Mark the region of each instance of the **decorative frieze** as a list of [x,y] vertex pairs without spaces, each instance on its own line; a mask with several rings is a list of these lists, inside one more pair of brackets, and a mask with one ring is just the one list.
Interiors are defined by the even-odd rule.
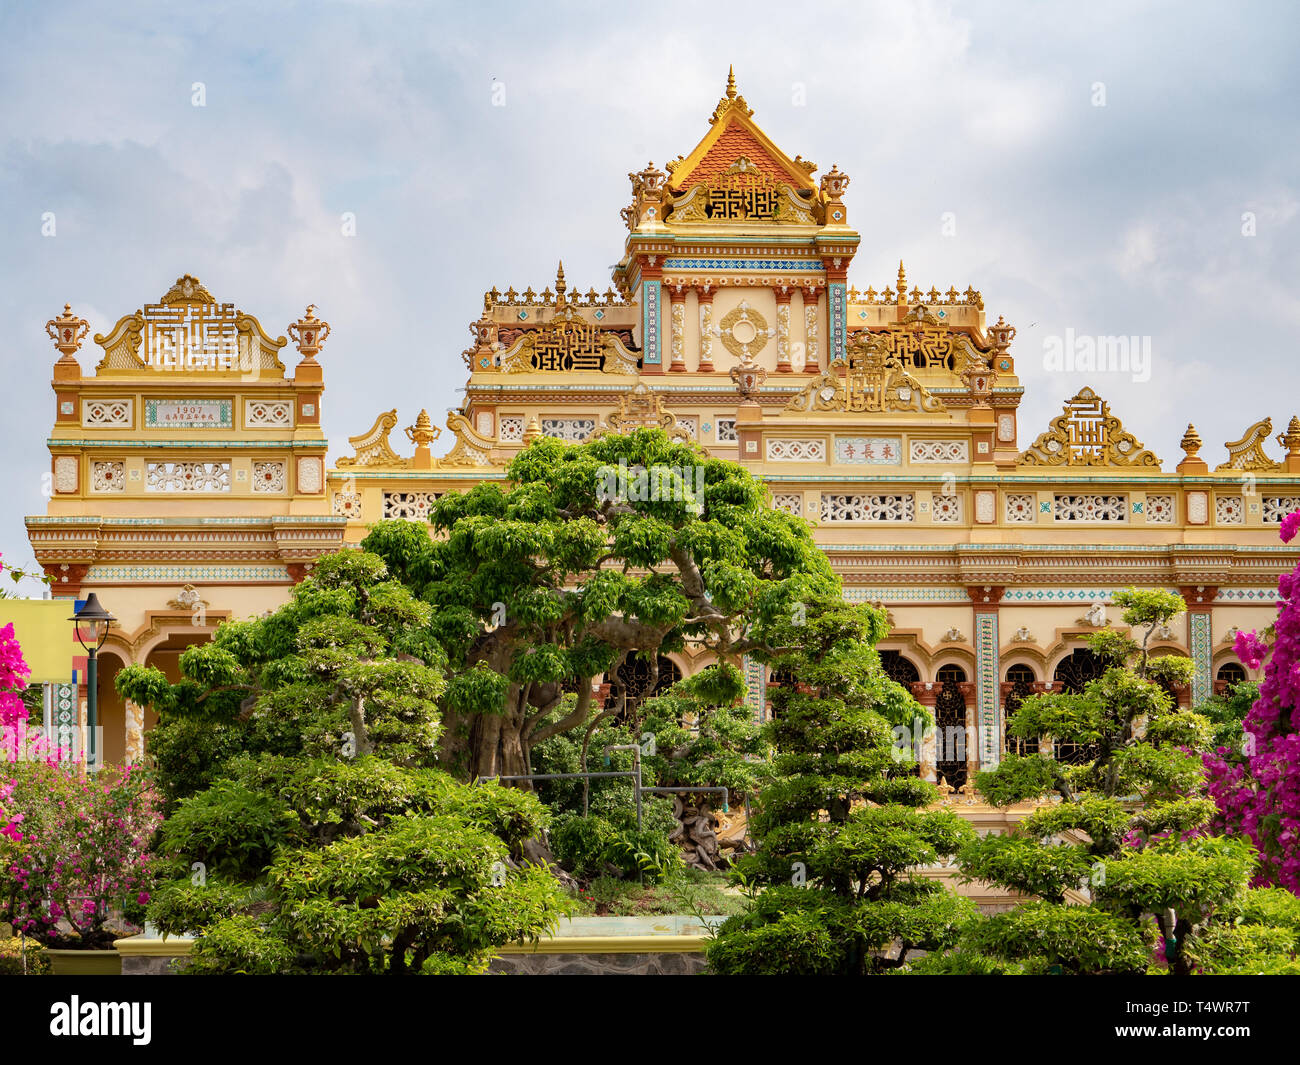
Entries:
[[86,428],[133,428],[133,400],[128,399],[82,399],[82,425]]
[[773,499],[774,507],[796,516],[802,516],[802,493],[775,493]]
[[1239,525],[1244,524],[1244,516],[1245,510],[1243,497],[1239,495],[1232,496],[1222,495],[1216,495],[1215,502],[1215,523],[1221,525]]
[[79,477],[79,461],[76,456],[65,455],[55,456],[53,474],[55,492],[65,494],[77,492]]
[[1288,514],[1300,509],[1300,496],[1263,496],[1262,500],[1263,506],[1263,523],[1268,524],[1281,523]]
[[796,462],[824,462],[826,458],[826,445],[824,439],[812,438],[772,438],[766,440],[766,460],[771,461]]
[[146,470],[146,491],[161,493],[186,492],[230,492],[231,464],[227,462],[164,462],[148,462]]
[[931,505],[932,519],[934,523],[954,524],[961,523],[961,496],[956,494],[931,493]]
[[595,431],[597,423],[595,418],[542,418],[540,424],[543,435],[575,443],[580,443],[584,441]]
[[320,458],[312,457],[300,457],[297,461],[297,488],[300,493],[309,494],[316,494],[322,492],[324,487],[323,476],[323,463]]
[[286,490],[287,474],[286,462],[281,461],[269,461],[265,462],[254,462],[253,469],[252,491],[256,493],[282,493]]
[[1035,523],[1037,514],[1037,500],[1035,495],[1031,493],[1008,493],[1005,497],[1005,521],[1010,524]]
[[334,492],[332,503],[332,514],[354,520],[361,518],[362,508],[361,497],[358,492]]
[[1176,497],[1172,495],[1155,495],[1149,494],[1146,496],[1145,515],[1148,524],[1171,524],[1175,523],[1176,505]]
[[278,400],[248,399],[245,403],[245,427],[250,429],[269,428],[292,428],[294,423],[293,404],[292,400]]
[[821,520],[827,522],[912,522],[915,518],[915,499],[911,493],[887,494],[858,494],[822,493],[821,498]]
[[1054,499],[1054,517],[1056,521],[1079,523],[1110,523],[1126,521],[1128,503],[1126,495],[1089,493],[1085,494],[1055,494]]
[[921,464],[946,464],[953,463],[964,464],[969,462],[969,449],[967,440],[935,440],[913,439],[909,441],[908,455],[910,463]]
[[384,491],[382,515],[384,519],[398,519],[427,521],[432,503],[437,497],[437,493],[423,492],[392,492]]
[[92,491],[99,493],[120,493],[125,491],[125,470],[123,461],[108,460],[91,462]]

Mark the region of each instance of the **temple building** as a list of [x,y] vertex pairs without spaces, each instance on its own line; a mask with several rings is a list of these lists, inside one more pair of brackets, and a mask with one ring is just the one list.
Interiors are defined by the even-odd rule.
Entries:
[[[561,267],[543,290],[491,287],[471,328],[464,405],[445,419],[449,450],[433,454],[443,430],[423,411],[382,411],[329,468],[320,429],[321,349],[330,329],[311,309],[287,327],[298,356],[291,376],[282,361],[287,343],[188,276],[93,341],[103,351],[88,377],[75,359],[88,326],[68,308],[47,325],[60,355],[54,366],[55,420],[48,513],[26,519],[31,542],[58,595],[75,598],[94,590],[120,620],[106,644],[100,703],[109,760],[139,754],[145,720],[111,692],[115,669],[148,661],[174,673],[176,654],[224,619],[258,615],[282,602],[316,556],[362,540],[368,524],[386,517],[422,521],[438,495],[504,476],[509,460],[540,435],[575,441],[650,424],[748,467],[771,487],[771,505],[808,519],[852,600],[881,604],[890,614],[885,667],[935,711],[943,734],[970,739],[928,746],[922,772],[956,790],[1006,751],[1005,718],[1029,692],[1078,689],[1100,671],[1083,638],[1119,618],[1111,596],[1128,585],[1179,591],[1189,612],[1156,636],[1155,651],[1194,659],[1194,683],[1171,693],[1187,706],[1248,675],[1231,650],[1234,632],[1272,623],[1278,575],[1294,567],[1300,552],[1278,542],[1280,519],[1300,505],[1300,418],[1277,434],[1266,416],[1209,459],[1190,424],[1176,460],[1155,456],[1091,386],[1061,397],[1061,414],[1046,425],[1021,425],[1013,325],[989,315],[979,290],[919,286],[900,265],[878,288],[849,285],[861,238],[848,221],[848,175],[787,154],[764,133],[731,78],[699,144],[685,156],[631,173],[622,255],[604,292],[574,286]],[[704,667],[705,658],[684,653],[661,662],[660,685]],[[765,713],[768,676],[756,662],[745,663],[755,713]],[[355,411],[359,429],[374,412]]]

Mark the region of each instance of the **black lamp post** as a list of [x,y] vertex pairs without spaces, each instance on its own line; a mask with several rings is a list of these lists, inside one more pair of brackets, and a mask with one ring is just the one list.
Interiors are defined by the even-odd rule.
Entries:
[[[106,640],[110,623],[117,620],[101,606],[96,593],[92,592],[82,608],[71,619],[74,623],[77,638],[87,653],[88,722],[87,769],[97,769],[96,731],[97,719],[97,653]],[[87,642],[87,629],[91,638]]]

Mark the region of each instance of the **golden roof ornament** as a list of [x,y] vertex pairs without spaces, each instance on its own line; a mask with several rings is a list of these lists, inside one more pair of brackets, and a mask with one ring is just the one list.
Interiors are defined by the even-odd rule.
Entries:
[[1263,449],[1263,443],[1271,432],[1272,426],[1271,416],[1266,418],[1250,426],[1239,440],[1228,442],[1224,445],[1229,454],[1228,461],[1216,467],[1216,472],[1234,470],[1261,472],[1274,472],[1282,469],[1282,464],[1274,461],[1267,456]]
[[848,175],[839,171],[837,165],[833,164],[831,170],[822,176],[820,180],[820,189],[829,201],[840,201],[850,182]]
[[315,355],[323,345],[330,332],[330,324],[315,317],[314,312],[314,305],[308,305],[304,317],[289,325],[288,332],[305,360],[314,361]]
[[738,94],[734,72],[734,66],[729,66],[729,69],[725,94],[716,107],[710,118],[710,123],[715,124],[732,109],[738,109],[747,117],[753,116],[753,110],[749,108],[744,98]]
[[1198,456],[1202,445],[1202,440],[1193,424],[1189,423],[1179,445],[1185,453],[1183,458],[1176,467],[1177,472],[1184,474],[1201,474],[1208,473],[1208,466],[1204,460]]
[[409,440],[416,445],[416,452],[412,461],[412,467],[419,469],[428,469],[433,467],[432,453],[429,445],[439,437],[441,430],[433,424],[426,409],[422,409],[417,417],[416,423],[412,426],[406,427],[404,431]]
[[1108,404],[1090,388],[1086,387],[1063,405],[1063,414],[1052,421],[1048,430],[1040,435],[1019,457],[1018,466],[1146,467],[1160,469],[1160,460],[1131,434],[1125,430],[1120,420],[1111,414]]
[[1006,352],[1017,333],[1015,327],[1006,322],[1000,314],[997,322],[987,328],[987,334],[997,354],[1001,355]]
[[82,342],[88,334],[88,322],[84,319],[72,314],[70,304],[65,303],[63,314],[46,322],[47,333],[61,354],[58,362],[76,364],[74,353],[80,349]]
[[906,276],[903,262],[900,258],[897,280],[897,286],[895,295],[896,303],[901,305],[906,303]]
[[543,435],[539,422],[535,415],[530,418],[523,434],[523,441],[526,448]]
[[1277,443],[1286,450],[1286,456],[1284,462],[1285,471],[1289,473],[1300,472],[1300,418],[1293,416],[1289,421],[1286,431],[1276,437]]

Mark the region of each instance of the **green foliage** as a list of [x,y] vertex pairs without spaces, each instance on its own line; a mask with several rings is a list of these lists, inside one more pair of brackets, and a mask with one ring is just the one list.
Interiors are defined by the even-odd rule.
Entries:
[[804,616],[779,627],[786,647],[771,663],[799,681],[772,690],[774,720],[764,730],[775,749],[770,779],[760,794],[752,827],[759,840],[759,851],[738,861],[738,875],[752,887],[766,886],[745,912],[727,919],[707,948],[710,970],[720,973],[867,974],[904,965],[910,950],[940,951],[952,946],[975,912],[972,904],[914,872],[953,854],[975,838],[969,823],[950,811],[923,809],[938,798],[935,787],[918,779],[906,753],[913,744],[895,745],[896,728],[909,733],[930,723],[929,717],[904,690],[884,675],[874,645],[887,630],[882,612],[827,599],[813,602]]
[[0,976],[21,975],[50,975],[52,971],[51,964],[43,946],[35,939],[29,936],[7,935],[8,926],[4,926],[0,931]]
[[1108,973],[1147,971],[1155,947],[1157,961],[1180,975],[1216,964],[1235,965],[1251,950],[1273,942],[1272,934],[1232,930],[1232,914],[1239,911],[1256,861],[1251,845],[1241,840],[1196,836],[1212,818],[1215,805],[1204,797],[1200,752],[1210,748],[1225,711],[1216,706],[1217,719],[1178,710],[1161,684],[1187,682],[1192,664],[1187,658],[1148,655],[1151,634],[1185,608],[1180,598],[1168,592],[1127,590],[1114,597],[1134,635],[1105,629],[1089,638],[1092,649],[1109,663],[1105,673],[1076,694],[1043,694],[1026,699],[1008,726],[1009,734],[1082,744],[1093,753],[1083,765],[1063,766],[1046,753],[1028,758],[1008,756],[996,769],[978,774],[978,787],[992,803],[1005,806],[1055,793],[1056,804],[1040,806],[1009,835],[989,835],[962,848],[957,858],[964,878],[989,882],[1038,899],[972,927],[957,949],[976,958],[972,972],[991,959],[1025,964],[1025,971]]
[[1058,971],[1068,975],[1087,974],[1139,974],[1146,971],[1152,947],[1139,928],[1130,921],[1095,907],[1038,902],[1031,902],[973,923],[962,938],[962,950],[972,950],[975,954],[1026,962],[1034,972]]
[[367,553],[345,552],[322,559],[285,607],[264,619],[220,626],[212,643],[181,655],[182,681],[163,687],[156,670],[121,671],[117,686],[130,699],[152,698],[162,715],[157,768],[174,803],[159,840],[174,876],[151,900],[149,916],[165,933],[198,932],[190,973],[401,973],[482,971],[495,946],[539,936],[568,906],[548,868],[523,862],[522,845],[544,831],[548,815],[535,796],[494,785],[461,785],[436,766],[445,655],[426,638],[432,611],[387,574],[383,560]]
[[[639,430],[627,435],[610,434],[577,446],[542,437],[518,454],[508,469],[509,485],[486,483],[438,498],[431,511],[432,538],[399,521],[374,525],[362,546],[386,561],[389,572],[433,608],[430,635],[447,650],[451,677],[446,695],[443,761],[482,777],[527,773],[537,748],[558,734],[585,729],[591,724],[590,681],[633,657],[672,653],[692,642],[725,662],[746,651],[775,653],[798,606],[837,592],[837,581],[805,522],[768,506],[766,488],[739,464],[711,458],[695,446],[673,442],[661,430]],[[683,695],[713,707],[732,708],[739,690],[735,667],[719,667]],[[552,714],[566,688],[579,694],[575,705],[563,717]],[[748,742],[723,721],[717,729],[723,745]],[[485,728],[484,717],[500,719]]]

